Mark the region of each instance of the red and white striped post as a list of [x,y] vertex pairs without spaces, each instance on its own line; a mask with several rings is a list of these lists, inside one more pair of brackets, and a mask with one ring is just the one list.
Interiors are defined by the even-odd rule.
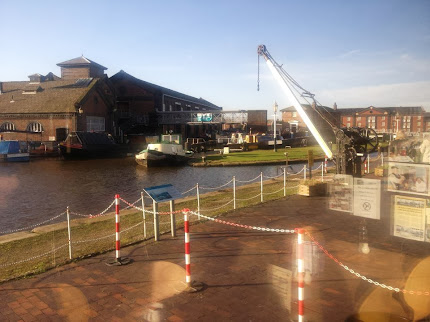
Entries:
[[304,318],[304,243],[303,245],[304,240],[304,236],[305,230],[301,228],[298,228],[297,231],[298,236],[297,259],[298,284],[298,322],[302,322]]
[[368,172],[367,160],[365,160],[364,165],[364,173],[367,174]]
[[327,175],[328,169],[327,167],[328,163],[328,158],[329,157],[325,156],[324,167],[324,171]]
[[191,282],[190,261],[190,247],[189,226],[189,219],[188,215],[189,209],[184,209],[183,211],[184,217],[184,221],[185,241],[185,260],[186,280],[186,284],[191,287]]
[[117,262],[121,262],[120,251],[120,206],[120,198],[119,194],[116,194],[115,197],[115,217],[116,237],[116,260]]

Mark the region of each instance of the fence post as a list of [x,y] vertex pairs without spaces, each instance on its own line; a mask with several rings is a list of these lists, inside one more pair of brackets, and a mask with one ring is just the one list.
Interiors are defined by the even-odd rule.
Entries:
[[143,192],[141,192],[142,206],[143,223],[144,235],[144,239],[146,239],[147,235],[146,222],[146,218],[145,207],[144,196]]
[[235,210],[236,208],[236,185],[235,176],[233,176],[233,204]]
[[384,154],[382,150],[381,155],[381,166],[384,166]]
[[198,218],[200,221],[200,198],[199,189],[199,185],[198,182],[196,186],[197,200],[197,208]]
[[158,209],[158,205],[156,201],[154,200],[153,199],[153,204],[154,222],[154,239],[155,241],[159,241],[159,220]]
[[70,216],[69,210],[69,206],[67,206],[67,210],[66,212],[67,216],[68,230],[68,235],[69,253],[69,258],[71,261],[72,257],[72,250],[71,233]]
[[367,169],[367,173],[370,174],[370,153],[368,156],[367,162],[368,164]]
[[284,194],[284,198],[286,195],[286,168],[284,168],[283,175],[284,183],[283,181]]
[[302,322],[304,318],[304,244],[303,246],[304,229],[300,228],[296,230],[298,235],[297,252],[297,261],[298,283],[298,322]]
[[176,237],[176,227],[175,212],[174,214],[175,209],[174,200],[170,200],[170,206],[171,224],[171,233],[172,237]]
[[116,194],[115,197],[115,217],[116,237],[116,262],[121,262],[120,251],[120,218],[119,214],[120,208],[120,201],[119,197],[120,198],[119,194]]
[[261,190],[260,188],[261,192],[260,191],[261,198],[261,202],[263,202],[263,172],[261,172]]
[[321,166],[322,169],[321,174],[321,179],[323,183],[324,181],[324,164],[322,161]]
[[328,167],[327,169],[328,163],[328,158],[326,154],[324,162],[324,172],[327,173],[328,173]]
[[304,180],[308,179],[307,178],[307,173],[306,172],[307,170],[306,163],[303,168],[304,174]]
[[189,225],[189,219],[188,214],[189,210],[184,208],[183,212],[184,216],[184,222],[185,242],[185,262],[186,278],[186,282],[187,286],[191,287],[191,282],[190,261],[190,246]]

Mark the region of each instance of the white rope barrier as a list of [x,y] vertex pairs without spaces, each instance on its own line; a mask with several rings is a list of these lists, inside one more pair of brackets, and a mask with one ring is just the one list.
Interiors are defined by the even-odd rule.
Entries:
[[236,198],[237,201],[247,201],[261,196],[260,195],[259,193],[258,195],[256,195],[252,197],[244,199],[242,199]]
[[72,244],[77,244],[91,242],[97,241],[108,238],[112,238],[116,236],[116,233],[115,233],[108,235],[92,239],[83,240],[77,241],[73,241]]
[[213,208],[209,208],[201,209],[203,211],[212,211],[220,209],[228,205],[234,201],[232,198],[230,201],[225,204],[218,207]]
[[8,234],[25,230],[28,230],[39,226],[54,220],[66,214],[66,212],[64,212],[56,216],[44,221],[37,224],[36,224],[22,228],[20,228],[12,230],[5,231],[1,231],[0,234]]
[[190,192],[195,189],[196,189],[197,186],[195,186],[190,189],[180,194],[184,195]]
[[[252,226],[240,224],[235,223],[207,216],[200,214],[201,217],[208,220],[232,226],[238,227],[255,230],[262,231],[274,232],[287,233],[295,233],[295,229],[288,230],[288,229],[268,228],[264,227]],[[197,213],[190,211],[189,213],[193,215],[197,215]]]
[[39,255],[34,256],[29,258],[11,263],[1,264],[0,267],[5,267],[13,265],[15,265],[30,261],[38,258],[43,257],[51,253],[53,253],[64,247],[68,246],[68,243],[65,244],[54,249]]
[[200,189],[209,190],[213,190],[221,188],[226,186],[230,184],[233,180],[233,179],[223,185],[216,187],[205,187],[199,186]]
[[275,179],[280,177],[283,176],[283,173],[279,174],[281,175],[273,176],[263,176],[263,178],[270,179]]
[[282,188],[278,190],[273,192],[268,192],[262,194],[266,195],[275,194],[280,192],[284,190],[284,187],[282,187]]
[[260,175],[259,175],[253,179],[244,181],[236,179],[236,182],[243,183],[248,183],[256,180],[260,178],[262,176]]

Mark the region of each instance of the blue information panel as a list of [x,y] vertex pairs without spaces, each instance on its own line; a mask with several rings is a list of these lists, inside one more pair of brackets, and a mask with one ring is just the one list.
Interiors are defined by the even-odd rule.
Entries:
[[182,198],[182,194],[178,191],[176,189],[173,185],[169,184],[165,184],[167,185],[163,185],[145,188],[143,189],[154,201],[158,203],[160,202],[164,202],[177,199]]

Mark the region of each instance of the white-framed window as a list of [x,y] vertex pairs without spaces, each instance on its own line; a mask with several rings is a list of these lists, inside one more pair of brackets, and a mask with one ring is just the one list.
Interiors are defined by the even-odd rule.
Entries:
[[417,116],[417,119],[420,120],[421,120],[421,116]]
[[382,116],[382,120],[385,121],[385,116]]
[[292,112],[292,117],[297,117],[297,112]]
[[361,117],[359,115],[357,118],[357,121],[361,121]]
[[382,127],[385,127],[386,125],[385,121],[382,122]]
[[347,125],[347,127],[350,127],[351,125],[352,124],[348,122]]
[[90,132],[104,132],[105,130],[105,119],[104,117],[92,116],[88,116],[86,117],[87,127],[87,131]]
[[37,122],[31,122],[33,123],[29,123],[26,129],[27,131],[35,133],[39,133],[43,132],[43,128],[41,124]]
[[3,122],[5,123],[1,124],[0,129],[4,131],[15,131],[16,129],[15,125],[13,123],[9,122]]
[[347,119],[347,121],[351,121],[351,117],[348,116]]
[[358,124],[358,127],[361,127],[362,125],[362,123],[360,121]]

